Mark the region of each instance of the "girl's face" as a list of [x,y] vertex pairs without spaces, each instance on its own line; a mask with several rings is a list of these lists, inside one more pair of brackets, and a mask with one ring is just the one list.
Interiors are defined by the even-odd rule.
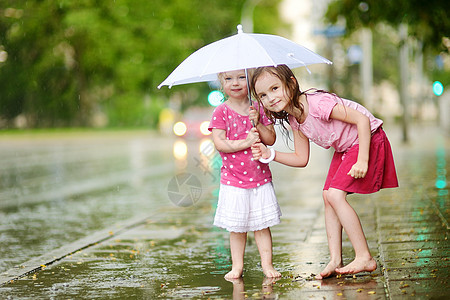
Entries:
[[257,97],[262,103],[264,107],[270,111],[274,112],[278,112],[283,111],[289,102],[289,99],[286,95],[284,86],[281,80],[276,76],[268,72],[264,72],[257,79],[255,83],[255,90]]
[[231,98],[246,98],[248,95],[246,75],[244,70],[240,70],[236,71],[232,71],[223,73],[220,75],[221,79],[222,86],[225,93]]

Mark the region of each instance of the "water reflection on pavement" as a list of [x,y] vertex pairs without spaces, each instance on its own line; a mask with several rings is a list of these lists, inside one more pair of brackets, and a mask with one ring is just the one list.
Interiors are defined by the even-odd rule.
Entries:
[[[223,277],[231,267],[227,232],[211,225],[217,200],[218,176],[216,157],[207,144],[200,147],[199,142],[183,141],[188,152],[173,160],[171,151],[147,152],[144,162],[156,157],[151,164],[159,165],[171,160],[174,164],[171,172],[142,181],[153,186],[140,189],[130,185],[115,205],[129,212],[110,210],[102,211],[101,205],[86,208],[86,212],[97,209],[108,220],[117,220],[107,214],[116,214],[125,217],[140,213],[145,207],[151,214],[145,223],[118,234],[103,242],[73,254],[37,272],[0,288],[0,295],[6,298],[63,298],[168,299],[188,298],[207,299],[381,299],[403,297],[420,297],[424,299],[447,296],[449,265],[448,221],[449,205],[444,189],[436,190],[436,139],[430,135],[426,141],[426,147],[415,145],[400,145],[398,136],[387,131],[393,145],[401,188],[382,191],[371,196],[352,195],[349,200],[360,216],[372,254],[380,264],[375,272],[336,277],[320,281],[313,278],[328,262],[329,257],[323,215],[321,189],[332,152],[313,147],[310,165],[305,169],[288,168],[277,164],[271,164],[275,188],[283,214],[281,224],[272,228],[273,240],[274,266],[283,274],[279,280],[265,279],[260,266],[258,251],[252,234],[249,235],[245,256],[245,269],[243,280],[227,281]],[[192,192],[190,199],[195,204],[179,206],[168,200],[168,182],[176,175],[184,172],[195,174],[201,185],[201,195]],[[354,257],[351,245],[344,233],[344,260],[347,264]],[[134,204],[138,195],[134,188],[152,199],[151,204]],[[445,139],[443,148],[448,162],[449,141]],[[179,189],[179,195],[188,194],[190,189]],[[90,226],[108,226],[105,221],[96,225],[91,221]],[[124,200],[133,203],[134,207],[123,204]],[[448,171],[448,165],[440,166]]]
[[0,159],[0,272],[89,234],[96,230],[110,226],[118,221],[125,220],[144,211],[149,211],[163,202],[158,200],[167,195],[166,187],[168,179],[174,172],[173,157],[167,150],[171,142],[161,138],[159,143],[147,132],[124,134],[107,133],[70,134],[62,136],[58,134],[48,136],[26,137],[17,136],[7,140],[3,136],[0,145],[2,155]]

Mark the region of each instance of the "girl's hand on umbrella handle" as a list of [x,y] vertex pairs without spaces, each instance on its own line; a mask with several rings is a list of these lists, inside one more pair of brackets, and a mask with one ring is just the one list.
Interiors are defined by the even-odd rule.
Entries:
[[260,116],[257,110],[252,106],[250,106],[249,117],[254,127],[256,127],[259,123],[259,118]]
[[249,146],[253,145],[255,143],[260,142],[259,133],[255,127],[252,127],[246,138],[246,140],[249,144]]

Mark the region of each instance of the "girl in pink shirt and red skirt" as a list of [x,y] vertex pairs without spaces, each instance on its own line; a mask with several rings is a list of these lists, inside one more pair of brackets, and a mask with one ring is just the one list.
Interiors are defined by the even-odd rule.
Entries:
[[[274,67],[260,67],[252,73],[251,88],[256,98],[263,106],[265,112],[273,122],[279,120],[290,125],[293,130],[295,153],[283,153],[269,149],[260,143],[252,146],[253,159],[272,157],[275,152],[274,160],[285,165],[297,167],[305,167],[309,159],[309,141],[327,149],[331,147],[335,150],[323,190],[323,196],[325,207],[325,220],[330,256],[330,262],[316,278],[321,279],[337,274],[353,274],[366,271],[373,272],[378,265],[371,255],[358,215],[347,201],[346,196],[351,193],[369,194],[381,189],[399,187],[390,144],[382,127],[383,122],[375,117],[364,107],[355,102],[340,98],[334,94],[318,90],[300,91],[299,85],[292,71],[285,64]],[[345,267],[342,260],[342,229],[345,229],[355,251],[355,259]]]

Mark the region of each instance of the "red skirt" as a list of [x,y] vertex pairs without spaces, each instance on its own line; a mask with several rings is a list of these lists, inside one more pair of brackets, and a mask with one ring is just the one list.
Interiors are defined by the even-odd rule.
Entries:
[[347,174],[350,170],[357,160],[359,148],[359,144],[355,145],[345,152],[335,152],[331,162],[323,190],[327,190],[331,187],[351,193],[367,194],[376,192],[383,188],[391,188],[398,187],[398,182],[391,147],[387,137],[381,126],[372,136],[371,140],[369,156],[368,171],[365,177],[356,179]]

